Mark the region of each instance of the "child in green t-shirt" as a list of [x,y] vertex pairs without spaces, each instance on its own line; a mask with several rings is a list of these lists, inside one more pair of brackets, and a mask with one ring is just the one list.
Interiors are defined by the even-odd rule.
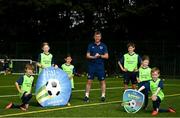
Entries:
[[[71,82],[71,88],[74,89],[74,78],[73,80],[74,72],[74,66],[70,63],[72,62],[72,58],[71,55],[67,55],[65,59],[66,62],[61,66],[62,70],[66,72],[67,73],[69,78]],[[70,103],[69,103],[68,102],[68,106],[70,106]],[[70,98],[69,101],[70,102],[71,96]]]
[[[139,71],[137,75],[138,87],[139,88],[150,81],[152,79],[151,76],[151,68],[149,66],[149,60],[150,62],[149,56],[145,55],[142,57],[141,68],[140,66]],[[148,99],[148,89],[147,88],[143,90],[142,93],[143,93],[145,97],[145,101],[143,109],[146,110],[147,109],[148,101],[149,97]]]
[[15,104],[11,102],[7,105],[5,109],[15,108],[19,108],[24,111],[26,111],[27,110],[29,105],[29,101],[31,100],[32,96],[32,87],[34,83],[34,79],[33,74],[34,68],[32,64],[26,64],[25,69],[25,74],[18,79],[15,83],[17,89],[19,93],[19,95],[22,101],[22,104],[20,105],[15,105]]
[[151,97],[153,104],[153,110],[152,115],[155,116],[160,112],[170,112],[174,113],[176,112],[173,108],[169,107],[168,109],[160,109],[160,104],[163,100],[164,98],[164,94],[162,90],[163,88],[163,81],[159,78],[160,74],[160,70],[156,67],[155,67],[151,69],[151,74],[152,80],[147,83],[140,88],[139,89],[138,91],[141,91],[145,89],[146,88],[147,88],[151,91],[152,95]]

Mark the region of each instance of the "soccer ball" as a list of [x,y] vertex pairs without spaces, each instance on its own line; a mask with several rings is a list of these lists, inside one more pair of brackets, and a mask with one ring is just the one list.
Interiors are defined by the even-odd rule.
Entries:
[[136,104],[136,101],[135,100],[131,100],[130,102],[129,100],[129,105],[131,108],[135,108]]
[[49,79],[46,84],[46,89],[48,93],[51,97],[55,97],[59,95],[60,93],[60,84],[58,80],[56,79]]

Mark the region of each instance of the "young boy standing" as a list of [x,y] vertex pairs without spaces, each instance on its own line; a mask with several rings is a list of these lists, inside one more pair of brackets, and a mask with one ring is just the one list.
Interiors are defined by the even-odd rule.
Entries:
[[46,42],[45,41],[42,45],[43,54],[42,52],[38,57],[38,61],[37,65],[39,68],[39,74],[42,70],[42,69],[53,66],[57,67],[56,66],[54,63],[54,59],[53,55],[49,52],[50,48],[49,44]]
[[[74,66],[70,63],[72,62],[72,58],[71,55],[67,55],[67,57],[65,59],[66,62],[61,66],[62,70],[63,70],[67,73],[69,78],[71,82],[71,88],[74,89],[74,78],[73,80],[74,72]],[[70,106],[71,104],[70,105],[71,95],[69,101],[67,105]]]
[[62,70],[63,70],[67,73],[69,78],[71,81],[71,86],[73,90],[74,88],[74,78],[73,80],[74,72],[74,65],[71,64],[72,60],[72,59],[71,55],[67,55],[67,57],[65,59],[66,62],[61,66]]
[[121,69],[124,73],[124,88],[125,90],[128,89],[128,85],[131,80],[132,88],[132,89],[136,89],[137,79],[136,80],[136,75],[138,71],[138,65],[140,65],[141,61],[141,59],[139,55],[134,52],[135,48],[135,44],[133,43],[128,43],[127,45],[128,51],[129,52],[123,55],[123,56],[118,63]]

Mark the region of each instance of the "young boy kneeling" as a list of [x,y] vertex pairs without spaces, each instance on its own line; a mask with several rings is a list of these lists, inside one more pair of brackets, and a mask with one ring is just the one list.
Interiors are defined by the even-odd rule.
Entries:
[[160,104],[163,100],[164,98],[164,94],[162,90],[163,88],[163,81],[159,78],[160,74],[160,70],[156,67],[155,67],[151,69],[151,72],[152,80],[147,83],[141,87],[140,87],[138,91],[141,91],[145,89],[146,88],[148,88],[152,93],[151,100],[152,98],[153,106],[153,110],[152,115],[155,116],[160,112],[170,112],[175,113],[176,111],[172,108],[169,107],[168,109],[160,109]]
[[21,98],[22,102],[22,104],[20,105],[16,105],[12,102],[9,103],[6,107],[6,109],[15,108],[19,108],[24,111],[26,111],[28,108],[30,99],[32,98],[32,92],[31,94],[33,84],[34,82],[34,77],[32,76],[33,74],[34,68],[32,64],[26,64],[25,69],[25,74],[18,79],[15,83],[16,89],[18,90],[20,98]]

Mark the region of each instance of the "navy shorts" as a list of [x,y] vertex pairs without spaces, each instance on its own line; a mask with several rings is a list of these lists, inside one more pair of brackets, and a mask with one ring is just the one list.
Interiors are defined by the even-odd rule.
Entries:
[[125,72],[124,75],[124,84],[127,84],[128,85],[131,80],[132,85],[133,84],[137,84],[137,79],[136,78],[137,72]]
[[5,71],[9,68],[9,64],[7,63],[5,63],[3,67],[3,71]]
[[27,96],[24,95],[28,92],[24,92],[22,98],[21,96],[22,103],[28,104],[31,98],[32,98],[32,94],[28,94]]
[[88,79],[90,80],[94,80],[95,75],[97,77],[99,81],[101,81],[105,80],[105,72],[104,65],[89,65],[88,70]]
[[153,109],[156,110],[158,108],[159,109],[160,108],[161,100],[159,96],[157,96],[157,100],[156,101],[152,101],[153,105]]

